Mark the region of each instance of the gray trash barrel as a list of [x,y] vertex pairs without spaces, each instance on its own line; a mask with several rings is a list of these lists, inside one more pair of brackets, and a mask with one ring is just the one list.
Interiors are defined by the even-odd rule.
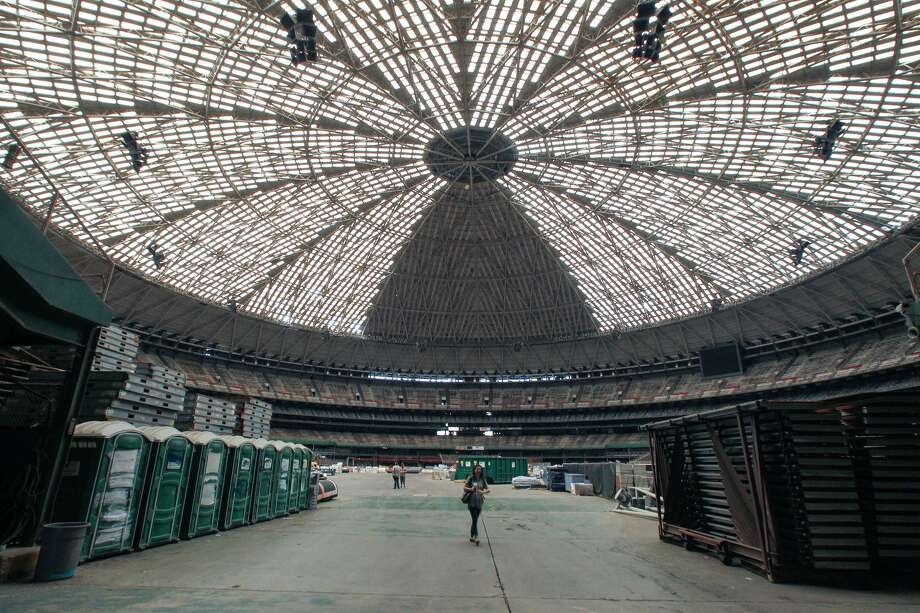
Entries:
[[35,581],[49,581],[70,578],[74,576],[76,568],[79,562],[82,548],[89,524],[82,522],[62,522],[46,524],[43,528],[42,535],[42,542],[34,578]]

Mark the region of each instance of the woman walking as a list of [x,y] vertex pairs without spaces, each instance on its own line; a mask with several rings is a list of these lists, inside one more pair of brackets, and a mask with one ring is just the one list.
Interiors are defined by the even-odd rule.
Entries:
[[473,473],[467,479],[464,486],[464,498],[466,502],[471,516],[471,521],[470,542],[474,543],[478,546],[480,543],[478,535],[478,521],[484,502],[484,495],[490,492],[484,474],[482,465],[476,464],[473,469]]

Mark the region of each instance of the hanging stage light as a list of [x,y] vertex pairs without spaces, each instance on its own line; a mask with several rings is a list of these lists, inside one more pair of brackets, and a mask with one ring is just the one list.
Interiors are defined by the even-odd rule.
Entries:
[[665,6],[658,12],[657,17],[657,21],[658,25],[662,28],[667,25],[673,13],[670,9],[669,6]]
[[141,169],[147,162],[148,157],[147,150],[139,145],[137,134],[130,131],[125,131],[121,136],[122,143],[127,148],[131,158],[132,168],[139,173]]
[[20,153],[21,149],[20,145],[14,143],[9,146],[2,165],[4,169],[11,171],[13,168],[18,157]]
[[155,242],[152,242],[146,246],[146,250],[150,255],[152,259],[156,269],[159,270],[166,262],[166,257],[164,253],[159,249]]
[[804,239],[799,239],[795,248],[791,252],[792,259],[795,266],[799,266],[804,258],[805,251],[811,242]]
[[294,18],[285,12],[279,19],[282,26],[286,31],[286,38],[290,46],[290,53],[292,61],[295,65],[309,61],[316,61],[318,57],[316,43],[317,28],[314,22],[313,11],[309,9],[296,9]]
[[651,19],[656,16],[656,7],[654,2],[642,2],[637,5],[637,16],[633,23],[633,29],[635,46],[632,51],[632,57],[638,60],[645,59],[656,64],[659,60],[666,27],[673,13],[668,6],[663,7],[657,14],[654,30],[650,32],[651,26]]
[[825,161],[831,157],[837,140],[844,130],[844,125],[841,120],[835,119],[827,127],[824,135],[815,138],[815,152],[818,157]]

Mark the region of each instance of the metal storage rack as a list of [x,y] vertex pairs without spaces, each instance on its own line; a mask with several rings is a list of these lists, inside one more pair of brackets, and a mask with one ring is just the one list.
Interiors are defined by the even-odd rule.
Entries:
[[920,517],[920,413],[911,401],[878,398],[820,403],[749,403],[648,425],[656,481],[665,506],[659,513],[659,534],[662,539],[717,554],[726,564],[736,560],[765,573],[770,580],[870,578],[906,559],[920,559],[920,541],[916,537]]

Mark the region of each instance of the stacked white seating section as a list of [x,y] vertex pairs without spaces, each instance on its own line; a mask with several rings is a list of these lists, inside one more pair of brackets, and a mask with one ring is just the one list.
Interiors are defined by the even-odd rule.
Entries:
[[91,367],[92,371],[109,372],[134,372],[140,341],[138,335],[114,325],[100,329],[99,338],[93,355]]
[[174,427],[178,415],[183,408],[186,393],[185,376],[179,371],[153,364],[138,363],[132,372],[120,370],[90,372],[80,414],[81,421],[100,420],[110,420],[125,421],[135,425],[164,426]]
[[176,426],[182,430],[207,431],[219,434],[234,434],[237,428],[238,420],[238,410],[236,404],[232,401],[195,392],[190,392],[185,396],[184,408],[177,420]]
[[239,421],[239,434],[246,437],[259,438],[269,438],[272,409],[272,404],[256,398],[247,398],[243,403],[240,410]]

